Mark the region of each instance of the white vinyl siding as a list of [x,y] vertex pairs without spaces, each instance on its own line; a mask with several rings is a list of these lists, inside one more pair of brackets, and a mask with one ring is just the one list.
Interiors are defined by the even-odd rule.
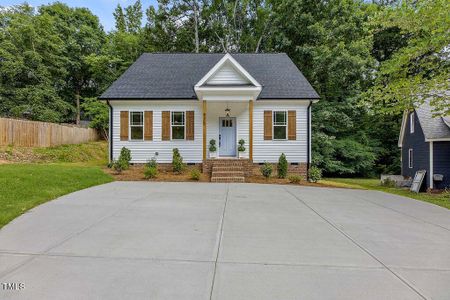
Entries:
[[227,63],[226,62],[207,82],[207,84],[212,85],[235,85],[250,84],[250,82],[236,70],[235,69],[231,64]]
[[[123,146],[131,150],[132,163],[144,163],[151,159],[158,151],[157,162],[162,163],[170,163],[172,160],[172,148],[178,148],[185,162],[192,163],[202,163],[202,122],[201,103],[196,100],[186,100],[182,101],[110,101],[113,108],[113,159],[117,159]],[[145,111],[148,110],[153,111],[153,141],[120,141],[120,111]],[[162,121],[162,111],[194,111],[194,131],[195,133],[194,140],[179,140],[161,141]]]
[[[253,132],[254,132],[253,141],[253,159],[254,163],[261,163],[265,161],[273,163],[277,162],[281,153],[285,153],[289,162],[300,163],[307,163],[307,139],[307,131],[308,127],[307,125],[308,101],[281,101],[283,100],[273,101],[261,100],[256,102],[255,100],[253,117],[254,121]],[[283,111],[296,110],[296,140],[264,140],[264,110],[277,111]]]
[[[144,163],[151,159],[158,151],[157,162],[162,163],[170,163],[172,159],[172,148],[178,148],[186,163],[202,163],[202,102],[195,100],[182,100],[178,101],[110,101],[113,108],[113,159],[117,159],[123,146],[131,150],[132,163]],[[308,101],[289,101],[279,100],[275,101],[259,100],[254,102],[253,124],[253,159],[254,163],[277,162],[281,153],[285,153],[289,162],[302,163],[307,162],[307,113]],[[120,111],[145,111],[147,110],[153,111],[153,141],[120,141]],[[161,141],[161,111],[188,111],[193,109],[195,118],[194,122],[195,132],[194,140],[179,140]],[[264,128],[264,110],[279,111],[296,110],[296,119],[297,123],[296,140],[264,140],[263,134]],[[236,118],[237,133],[236,140],[245,139],[246,155],[248,157],[249,145],[249,120],[248,101],[244,102],[229,102],[230,116]],[[207,107],[207,147],[211,138],[215,139],[217,147],[219,143],[219,117],[225,117],[226,103],[208,102]]]

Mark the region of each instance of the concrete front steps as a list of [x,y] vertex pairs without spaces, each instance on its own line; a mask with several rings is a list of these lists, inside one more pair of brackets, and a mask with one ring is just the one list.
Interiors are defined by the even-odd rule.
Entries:
[[241,183],[245,182],[245,175],[243,163],[238,159],[218,159],[213,162],[211,177],[211,182],[220,182],[225,183],[236,182]]

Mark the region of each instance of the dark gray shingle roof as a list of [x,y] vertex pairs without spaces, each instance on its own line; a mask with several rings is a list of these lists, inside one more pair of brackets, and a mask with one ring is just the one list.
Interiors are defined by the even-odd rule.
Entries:
[[421,126],[426,139],[435,139],[450,138],[450,127],[445,122],[443,117],[439,116],[433,116],[433,108],[429,104],[427,100],[415,109]]
[[[185,99],[196,98],[194,86],[225,54],[155,53],[144,53],[132,66],[101,95],[99,99]],[[259,99],[319,99],[318,95],[303,75],[285,53],[277,54],[231,54],[263,87]]]

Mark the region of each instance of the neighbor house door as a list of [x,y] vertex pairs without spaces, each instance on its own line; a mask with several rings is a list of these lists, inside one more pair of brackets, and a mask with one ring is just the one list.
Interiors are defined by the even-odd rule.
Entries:
[[219,156],[232,156],[230,157],[236,156],[236,118],[219,118],[220,127],[219,134]]

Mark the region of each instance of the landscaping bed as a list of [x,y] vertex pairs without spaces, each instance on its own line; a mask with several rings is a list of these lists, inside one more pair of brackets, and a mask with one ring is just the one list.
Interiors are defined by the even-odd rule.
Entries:
[[180,173],[175,173],[171,170],[167,168],[158,168],[158,174],[156,178],[146,179],[144,175],[145,165],[130,165],[129,169],[123,170],[119,173],[114,170],[110,168],[104,168],[104,171],[112,176],[115,180],[122,181],[152,181],[183,182],[193,182],[197,181],[204,182],[209,182],[209,176],[204,174],[200,174],[199,180],[193,180],[191,177],[191,171],[194,169],[200,170],[198,166],[188,166]]

